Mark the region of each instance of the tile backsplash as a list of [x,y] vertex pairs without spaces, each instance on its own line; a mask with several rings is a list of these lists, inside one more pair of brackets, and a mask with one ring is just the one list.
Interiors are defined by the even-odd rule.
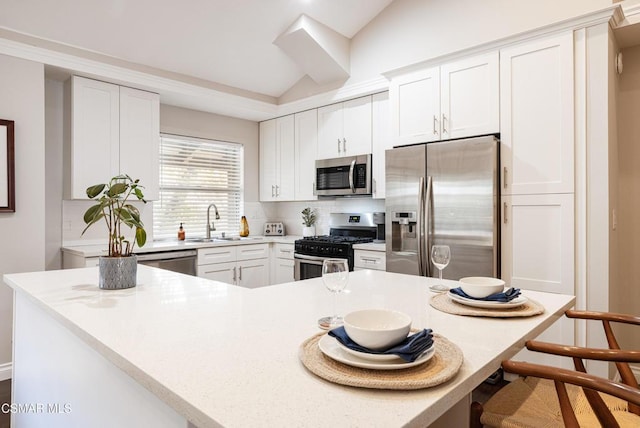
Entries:
[[350,212],[384,212],[385,208],[385,200],[366,198],[338,198],[336,199],[326,199],[314,201],[294,202],[274,202],[256,203],[262,206],[260,213],[266,216],[262,222],[269,220],[282,221],[285,225],[287,235],[302,235],[302,230],[303,226],[301,213],[304,208],[309,207],[316,210],[318,219],[316,226],[316,234],[321,235],[329,234],[329,214],[333,213]]
[[[317,211],[316,234],[321,235],[329,234],[329,214],[341,212],[376,212],[385,210],[384,200],[377,200],[369,198],[338,198],[312,201],[296,202],[244,202],[244,214],[248,220],[251,235],[259,235],[263,233],[264,224],[268,221],[282,221],[285,225],[286,235],[302,235],[302,210],[308,206]],[[65,200],[62,204],[62,217],[63,221],[62,234],[63,245],[67,246],[106,243],[105,227],[95,226],[90,228],[81,236],[85,226],[83,216],[86,209],[94,203],[93,201]],[[153,224],[153,213],[152,204],[141,204],[142,219],[145,224]],[[148,239],[152,239],[152,227],[147,229]]]

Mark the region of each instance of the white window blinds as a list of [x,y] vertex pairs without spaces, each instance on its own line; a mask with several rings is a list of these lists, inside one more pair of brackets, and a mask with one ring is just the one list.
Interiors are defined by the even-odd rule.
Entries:
[[160,151],[160,199],[154,202],[154,239],[176,238],[179,225],[183,223],[187,237],[204,237],[206,232],[206,220],[207,208],[212,202],[216,205],[221,219],[215,220],[214,209],[211,207],[211,221],[215,223],[216,231],[212,231],[212,236],[225,232],[229,235],[238,233],[243,200],[242,189],[243,146],[239,144],[188,137],[163,134],[161,138]]

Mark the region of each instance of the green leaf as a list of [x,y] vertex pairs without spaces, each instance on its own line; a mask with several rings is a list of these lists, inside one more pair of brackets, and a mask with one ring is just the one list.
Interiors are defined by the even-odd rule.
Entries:
[[119,195],[123,193],[127,190],[128,186],[126,183],[115,183],[109,188],[108,195],[109,197],[113,197]]
[[99,185],[94,185],[87,188],[86,192],[88,197],[92,199],[99,195],[103,190],[105,188],[106,184],[97,184]]
[[141,191],[139,187],[138,189],[137,186],[134,190],[134,192],[136,196],[139,200],[144,200],[144,196],[142,191]]
[[133,205],[129,204],[125,204],[123,208],[126,208],[131,214],[131,215],[135,217],[136,215],[139,219],[140,214],[139,210]]
[[102,212],[98,212],[100,213],[92,219],[91,220],[86,226],[82,232],[81,235],[83,235],[90,226],[94,224],[100,220],[104,217],[104,214]]
[[96,216],[100,213],[102,212],[102,204],[96,204],[98,205],[91,206],[85,213],[83,217],[85,223],[91,223]]
[[136,228],[136,242],[139,247],[141,247],[145,245],[146,241],[146,231],[142,228],[138,227],[140,228]]

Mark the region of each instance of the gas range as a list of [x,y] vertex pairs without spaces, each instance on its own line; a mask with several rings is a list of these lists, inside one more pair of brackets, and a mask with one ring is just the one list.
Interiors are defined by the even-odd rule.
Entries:
[[[319,256],[343,258],[353,257],[353,253],[352,244],[373,242],[373,237],[359,237],[335,235],[325,235],[321,236],[306,237],[300,240],[295,240],[295,253],[312,256]],[[352,268],[351,263],[349,268]]]
[[296,280],[318,277],[322,275],[322,264],[325,259],[332,258],[342,258],[348,260],[349,268],[352,272],[354,265],[354,257],[353,244],[373,242],[377,235],[377,225],[374,221],[374,213],[339,213],[330,215],[330,235],[306,237],[295,241],[294,247],[295,275]]

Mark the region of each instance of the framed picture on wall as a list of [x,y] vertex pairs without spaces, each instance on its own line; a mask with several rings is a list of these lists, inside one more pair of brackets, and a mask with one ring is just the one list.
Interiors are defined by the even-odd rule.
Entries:
[[15,212],[15,169],[14,146],[14,121],[0,119],[0,212]]

